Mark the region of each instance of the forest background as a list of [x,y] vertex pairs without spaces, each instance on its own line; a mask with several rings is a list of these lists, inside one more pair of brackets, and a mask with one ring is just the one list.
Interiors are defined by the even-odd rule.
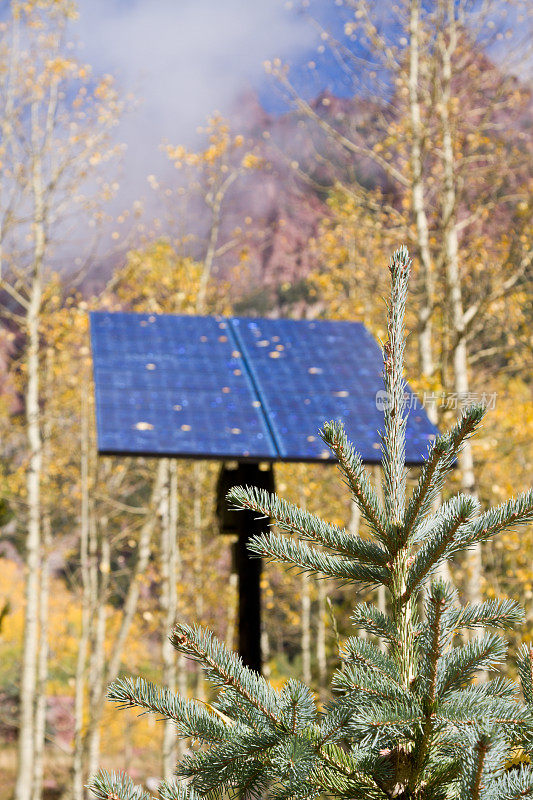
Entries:
[[[481,437],[463,452],[454,481],[488,505],[528,487],[533,439],[531,304],[531,31],[527,5],[496,0],[377,3],[355,0],[298,7],[294,23],[313,31],[314,55],[291,66],[274,52],[263,66],[275,101],[244,88],[222,114],[213,110],[189,142],[163,141],[147,179],[150,195],[124,195],[132,162],[120,140],[142,99],[122,90],[112,76],[86,64],[76,34],[77,8],[65,0],[5,3],[0,20],[0,205],[1,355],[0,712],[0,798],[83,797],[86,778],[100,766],[127,769],[139,783],[170,774],[176,747],[171,728],[127,710],[118,715],[105,702],[105,686],[121,671],[153,678],[207,700],[209,694],[195,665],[175,658],[166,638],[174,617],[207,625],[232,647],[235,641],[236,576],[232,572],[230,541],[217,533],[214,498],[217,463],[97,457],[87,313],[90,309],[361,319],[378,339],[383,337],[388,254],[400,243],[407,243],[415,258],[408,355],[410,381],[433,421],[449,424],[466,402],[485,399],[491,409]],[[349,632],[350,599],[343,588],[267,565],[263,574],[265,672],[275,681],[298,674],[325,697],[326,676],[336,662],[338,641]],[[512,596],[526,605],[527,625],[520,638],[533,635],[533,532],[530,528],[484,545],[466,561],[449,564],[450,576],[465,598]],[[276,465],[278,492],[353,531],[360,527],[356,512],[341,496],[332,466]]]

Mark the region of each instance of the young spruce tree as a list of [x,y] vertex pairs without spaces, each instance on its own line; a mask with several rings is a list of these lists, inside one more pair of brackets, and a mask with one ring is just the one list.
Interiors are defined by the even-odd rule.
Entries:
[[[190,800],[230,796],[304,800],[322,795],[340,798],[423,800],[513,800],[533,796],[533,651],[523,646],[517,659],[521,685],[500,676],[479,683],[475,673],[491,671],[507,657],[505,643],[495,629],[509,629],[524,620],[520,605],[509,599],[460,606],[454,588],[435,577],[439,563],[505,529],[533,520],[533,491],[482,513],[475,498],[462,494],[445,501],[436,512],[433,506],[465,440],[480,426],[485,410],[480,404],[469,407],[451,430],[433,441],[412,496],[406,497],[404,376],[404,315],[410,268],[408,251],[401,247],[390,260],[391,298],[388,310],[388,340],[384,346],[384,381],[388,399],[382,437],[383,503],[374,490],[360,459],[338,421],[326,423],[320,434],[338,461],[343,478],[372,533],[372,539],[359,538],[267,492],[248,487],[231,490],[229,500],[237,509],[249,509],[272,519],[283,533],[267,532],[252,539],[251,548],[255,554],[349,583],[386,587],[389,615],[366,603],[355,606],[352,619],[356,629],[367,631],[368,638],[350,637],[342,645],[342,664],[331,679],[334,699],[321,710],[311,689],[298,680],[288,680],[280,691],[249,669],[209,631],[178,623],[170,636],[175,649],[200,662],[219,693],[212,706],[181,697],[140,678],[123,678],[112,683],[108,697],[122,707],[136,707],[175,722],[177,735],[191,739],[193,750],[177,764],[175,779],[160,785],[161,800]],[[102,800],[148,800],[149,795],[124,775],[102,772],[91,781],[92,792]],[[464,629],[483,629],[465,644],[458,634]]]

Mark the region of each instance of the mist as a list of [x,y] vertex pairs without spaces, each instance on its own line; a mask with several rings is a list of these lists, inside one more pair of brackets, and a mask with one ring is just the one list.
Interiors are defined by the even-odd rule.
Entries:
[[279,57],[292,63],[302,59],[316,45],[317,33],[289,5],[275,0],[120,0],[79,0],[79,17],[74,30],[82,45],[81,58],[92,65],[95,75],[107,72],[113,74],[122,96],[132,95],[134,106],[125,115],[117,131],[117,139],[126,145],[118,200],[125,206],[148,193],[147,176],[168,168],[159,148],[163,141],[193,146],[198,137],[197,129],[214,110],[223,114],[233,110],[240,94],[251,89],[260,92],[265,88],[264,60]]

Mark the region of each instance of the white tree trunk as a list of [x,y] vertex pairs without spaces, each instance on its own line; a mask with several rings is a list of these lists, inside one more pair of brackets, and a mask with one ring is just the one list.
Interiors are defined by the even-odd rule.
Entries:
[[[420,0],[411,0],[409,24],[410,37],[408,86],[409,90],[409,104],[411,131],[410,154],[412,206],[416,226],[418,251],[421,266],[423,291],[419,315],[419,332],[418,336],[420,365],[423,376],[428,379],[432,378],[434,371],[432,332],[433,294],[433,270],[429,242],[429,228],[424,195],[422,142],[424,133],[421,118],[419,92],[420,72],[419,68],[420,56]],[[436,423],[437,419],[436,404],[432,403],[427,408],[428,415],[432,422]]]
[[262,673],[265,678],[269,679],[271,675],[270,660],[271,655],[270,646],[270,641],[266,627],[263,625],[261,633],[260,643],[262,663]]
[[[202,496],[204,473],[204,466],[198,462],[194,462],[193,528],[194,564],[195,610],[197,624],[201,624],[204,611],[202,588],[202,578],[204,565],[202,528],[203,524],[202,507]],[[205,700],[205,691],[203,671],[200,665],[196,663],[196,699]]]
[[[42,545],[39,608],[39,640],[37,674],[35,710],[34,775],[33,780],[33,800],[41,800],[43,784],[46,726],[49,637],[49,598],[50,576],[50,555],[52,544],[52,534],[49,501],[43,511],[42,528]],[[43,425],[42,462],[43,473],[46,474],[50,459],[50,441],[52,429],[49,411],[47,407],[45,421]],[[45,389],[45,404],[49,407],[52,394],[53,378],[53,350],[49,347],[46,354]]]
[[[176,620],[177,606],[177,553],[178,497],[176,462],[165,459],[167,477],[161,500],[162,539],[161,544],[161,604],[164,616],[162,647],[163,675],[163,684],[173,692],[176,688],[176,662],[175,651],[169,639],[170,632]],[[177,757],[177,740],[175,726],[170,720],[164,722],[162,765],[163,778],[166,780],[172,777]]]
[[[171,463],[171,491],[175,498],[175,509],[173,513],[175,514],[176,536],[176,558],[177,582],[182,583],[183,579],[183,564],[179,534],[179,496],[178,467],[177,460]],[[176,662],[176,678],[177,690],[181,697],[187,698],[188,694],[187,667],[187,659],[183,653],[175,654]],[[184,753],[186,748],[186,742],[182,739],[178,739],[176,747],[177,757],[181,757]],[[176,616],[179,612],[179,599],[176,595]]]
[[[452,66],[452,56],[457,45],[457,33],[455,21],[455,8],[452,0],[443,0],[443,18],[448,23],[443,25],[438,38],[440,55],[442,60],[441,79],[441,97],[438,105],[442,131],[442,158],[444,178],[444,186],[442,202],[443,222],[443,253],[446,273],[452,324],[452,336],[456,344],[453,355],[454,377],[454,386],[459,402],[467,397],[469,392],[468,359],[461,280],[459,265],[459,248],[456,218],[456,194],[455,167],[452,124],[450,117]],[[481,601],[481,579],[482,573],[481,546],[478,542],[469,552],[467,558],[467,574],[466,592],[468,600],[475,603]],[[467,440],[459,456],[462,488],[465,493],[476,494],[473,458],[470,442]],[[445,41],[445,31],[448,35],[448,41]]]
[[348,529],[353,536],[357,536],[359,532],[359,526],[361,523],[361,512],[358,505],[352,501],[350,503],[350,520],[348,524]]
[[[97,607],[94,622],[93,642],[89,670],[90,698],[91,708],[103,708],[107,683],[105,679],[105,651],[108,589],[110,568],[110,544],[107,535],[107,521],[104,517],[101,521],[99,570],[99,587],[97,595]],[[100,719],[96,724],[92,725],[88,735],[87,749],[88,759],[88,770],[90,775],[95,774],[99,768],[101,735],[100,726]]]
[[[310,685],[312,677],[311,662],[311,589],[310,578],[307,572],[302,572],[300,586],[301,624],[301,644],[302,666],[302,679],[305,684]],[[307,510],[307,495],[305,490],[307,481],[307,477],[305,465],[301,465],[300,470],[299,487],[300,491],[299,504],[303,510]]]
[[238,576],[232,566],[229,578],[228,604],[227,613],[227,617],[226,638],[225,642],[228,649],[233,650],[235,641],[235,633],[237,617],[238,589]]
[[72,790],[73,800],[83,800],[84,792],[85,776],[83,758],[84,752],[83,729],[84,700],[85,696],[85,683],[91,607],[88,546],[89,536],[89,459],[88,411],[86,401],[86,394],[82,390],[81,425],[81,499],[80,522],[80,556],[82,596],[82,607],[81,628],[76,665],[75,688],[74,721],[75,726],[74,737],[74,751],[72,772],[73,778],[73,786]]
[[[157,519],[157,515],[164,478],[164,469],[163,460],[160,460],[150,499],[149,513],[141,529],[138,546],[137,560],[131,576],[127,594],[123,606],[120,628],[112,648],[110,657],[105,669],[101,685],[106,687],[117,677],[119,670],[124,647],[138,603],[140,579],[147,569],[151,551],[151,542]],[[105,691],[98,694],[90,703],[90,718],[87,726],[84,745],[86,753],[94,735],[96,741],[98,734],[93,733],[94,729],[100,726],[105,700]]]
[[[350,516],[348,525],[348,529],[351,534],[355,536],[359,534],[360,523],[361,517],[361,513],[359,508],[357,504],[351,499]],[[357,632],[359,637],[363,638],[367,638],[367,632],[363,629],[359,629]]]
[[[178,653],[176,660],[176,669],[177,691],[180,696],[184,698],[188,698],[187,660],[184,654]],[[186,741],[182,739],[178,739],[176,746],[176,752],[177,758],[181,758],[186,750]]]
[[325,606],[326,598],[326,584],[325,579],[317,581],[317,600],[318,608],[317,613],[316,636],[316,658],[318,685],[320,697],[324,701],[326,688],[327,674],[326,635],[326,610]]
[[308,574],[304,572],[301,576],[301,642],[302,664],[302,679],[305,684],[310,685],[312,677],[311,672],[311,610],[310,579]]
[[[423,291],[419,315],[419,362],[421,374],[430,385],[435,373],[432,318],[434,301],[434,282],[433,267],[429,242],[429,227],[425,204],[424,170],[422,149],[424,132],[421,116],[419,93],[420,79],[420,37],[421,31],[420,8],[420,0],[411,0],[409,14],[410,45],[409,50],[409,105],[411,129],[411,144],[410,155],[412,190],[412,202],[417,234],[418,254],[421,266]],[[430,389],[424,407],[431,422],[436,425],[438,421],[438,413],[437,404]],[[439,576],[447,581],[452,581],[447,561],[439,566]],[[434,511],[439,507],[441,500],[439,495],[434,502]]]
[[17,777],[15,791],[15,800],[31,800],[34,769],[34,722],[39,618],[39,580],[41,537],[41,497],[42,441],[41,437],[39,363],[40,348],[39,335],[42,295],[42,275],[45,247],[45,213],[37,109],[32,106],[32,152],[33,248],[33,261],[29,302],[26,314],[26,334],[27,338],[26,361],[27,374],[26,395],[26,429],[29,453],[29,462],[26,479],[28,512],[26,545],[25,582],[25,601],[23,643],[21,671]]
[[43,785],[46,724],[48,664],[49,645],[48,638],[49,628],[48,624],[50,575],[49,566],[49,553],[51,545],[51,534],[50,517],[47,512],[43,517],[42,528],[43,532],[41,569],[39,591],[39,636],[35,703],[34,744],[34,769],[32,795],[33,800],[40,800]]

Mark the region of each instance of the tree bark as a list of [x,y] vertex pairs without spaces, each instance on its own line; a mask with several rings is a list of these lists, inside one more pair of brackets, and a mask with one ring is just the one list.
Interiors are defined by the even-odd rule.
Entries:
[[[420,72],[419,68],[420,54],[420,0],[411,0],[410,7],[409,29],[410,33],[408,85],[409,93],[409,106],[411,129],[411,143],[410,152],[412,207],[415,220],[417,236],[417,248],[421,266],[423,291],[419,314],[419,331],[418,335],[419,357],[422,375],[429,381],[433,377],[434,369],[432,331],[433,297],[434,290],[433,269],[429,243],[429,227],[425,206],[423,172],[423,154],[422,149],[424,132],[421,117],[419,91]],[[432,422],[437,423],[436,403],[430,403],[427,408],[427,413]]]
[[[195,611],[197,624],[201,624],[204,612],[202,588],[202,578],[204,562],[203,559],[203,545],[202,528],[203,524],[202,511],[202,495],[204,472],[204,466],[198,462],[194,463],[194,484],[193,517],[194,576],[195,590]],[[200,700],[205,699],[205,690],[203,672],[201,667],[198,663],[196,666],[196,698]]]
[[263,623],[261,634],[260,647],[261,645],[262,671],[263,676],[268,680],[271,676],[270,659],[271,655],[269,635],[265,625]]
[[348,529],[351,534],[355,536],[359,534],[360,519],[361,515],[360,510],[358,506],[355,502],[351,501],[350,516],[349,524]]
[[[100,522],[99,548],[100,552],[98,573],[98,589],[96,597],[97,602],[96,613],[92,620],[94,624],[92,649],[89,667],[89,696],[91,708],[102,709],[105,701],[105,692],[107,684],[105,680],[105,650],[110,563],[110,545],[107,533],[107,520],[104,516]],[[100,719],[98,723],[93,725],[88,733],[87,746],[87,760],[89,774],[94,775],[99,768],[101,735],[100,726]],[[89,528],[94,530],[93,536],[97,536],[94,524]]]
[[[157,476],[154,481],[150,503],[151,514],[149,513],[141,529],[138,546],[137,560],[131,576],[127,594],[123,606],[121,624],[111,651],[111,655],[105,668],[101,686],[107,687],[117,676],[119,671],[124,647],[138,603],[140,578],[146,572],[151,552],[151,542],[157,519],[157,515],[164,478],[164,467],[163,460],[159,460]],[[84,745],[86,753],[92,739],[94,729],[100,726],[105,700],[105,694],[102,690],[91,703],[90,711],[91,715],[87,726]]]
[[[457,33],[453,0],[443,0],[443,24],[438,36],[439,50],[442,62],[441,71],[441,94],[439,108],[443,144],[442,149],[442,158],[444,181],[442,204],[443,226],[443,254],[446,272],[452,327],[452,335],[456,343],[453,355],[454,377],[454,386],[459,404],[467,398],[469,393],[468,359],[461,280],[459,265],[459,248],[456,218],[456,192],[454,152],[452,122],[450,116],[452,69],[452,57],[457,45]],[[476,603],[481,601],[481,581],[482,569],[481,546],[478,542],[475,547],[470,549],[467,558],[467,569],[466,594],[469,601]],[[464,492],[475,495],[476,491],[472,448],[468,440],[459,455],[462,488]],[[445,30],[448,34],[448,41],[445,40]]]
[[39,629],[39,580],[41,537],[41,496],[42,444],[39,400],[40,396],[39,364],[40,356],[39,334],[42,297],[42,274],[45,250],[45,212],[37,110],[35,103],[31,108],[32,122],[32,172],[33,228],[34,244],[30,296],[26,317],[27,350],[26,355],[27,378],[26,395],[26,428],[29,451],[29,463],[26,482],[27,490],[28,516],[26,544],[25,605],[22,662],[21,666],[18,759],[15,793],[16,800],[31,800],[34,769],[34,748],[35,736],[34,725],[38,635]]
[[83,729],[83,722],[85,690],[85,683],[91,606],[88,545],[89,537],[89,451],[88,412],[85,391],[82,391],[81,418],[81,486],[80,531],[80,573],[82,592],[82,607],[81,628],[76,665],[75,688],[74,721],[75,726],[74,737],[74,753],[72,769],[72,787],[73,800],[83,800],[85,777],[83,758],[84,752]]
[[[176,688],[176,664],[175,651],[169,639],[170,632],[176,620],[177,604],[176,584],[177,580],[177,553],[178,495],[176,462],[165,459],[166,478],[161,500],[162,539],[161,544],[161,603],[164,619],[162,646],[163,680],[164,685],[174,692]],[[172,721],[166,720],[164,724],[162,762],[162,773],[165,780],[172,778],[177,756],[177,740],[175,727]]]
[[42,553],[39,592],[39,632],[35,704],[34,743],[34,769],[32,795],[33,800],[40,800],[43,786],[46,726],[48,667],[49,644],[48,640],[49,632],[49,603],[50,563],[49,558],[51,546],[51,523],[48,509],[42,519]]
[[228,649],[233,650],[235,642],[235,633],[237,614],[238,590],[238,576],[232,565],[229,577],[229,595],[227,615],[226,642]]
[[326,597],[326,585],[324,580],[317,581],[317,599],[318,603],[316,631],[316,654],[317,674],[319,693],[321,700],[325,699],[327,676],[326,636],[326,611],[325,607]]
[[310,685],[312,677],[311,672],[311,607],[310,584],[310,579],[308,574],[304,572],[301,576],[301,642],[302,664],[302,679],[305,684]]
[[[52,544],[52,534],[50,508],[49,500],[43,510],[39,610],[39,634],[35,714],[34,770],[33,781],[33,800],[40,800],[43,786],[46,725],[49,642],[49,598],[50,576],[50,555]],[[43,461],[42,468],[45,475],[50,459],[50,441],[52,430],[49,409],[53,383],[53,350],[48,348],[46,354],[45,389],[46,417],[43,426],[43,438],[42,447]]]

